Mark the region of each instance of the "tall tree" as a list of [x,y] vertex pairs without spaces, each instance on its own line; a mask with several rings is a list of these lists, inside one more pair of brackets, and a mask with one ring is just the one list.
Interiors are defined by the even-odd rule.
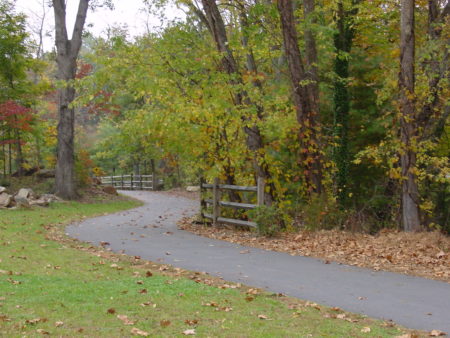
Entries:
[[399,85],[400,90],[401,130],[401,136],[402,148],[400,157],[402,178],[401,205],[402,210],[401,214],[403,227],[405,231],[416,231],[420,229],[419,203],[419,196],[417,178],[415,173],[417,156],[415,148],[417,144],[417,126],[415,110],[415,70],[414,66],[415,58],[415,45],[414,14],[415,0],[401,0],[400,62]]
[[341,205],[345,204],[348,195],[347,191],[349,159],[348,148],[348,139],[350,100],[348,88],[349,64],[349,54],[351,50],[352,41],[354,33],[351,22],[351,15],[354,14],[354,10],[350,11],[345,11],[343,1],[338,1],[335,17],[337,30],[334,36],[334,45],[336,52],[336,56],[334,62],[334,70],[336,74],[336,78],[334,84],[334,134],[337,138],[336,143],[337,144],[334,150],[334,159],[337,168],[336,179],[337,196]]
[[[25,28],[25,16],[22,14],[14,14],[14,4],[9,1],[1,0],[0,3],[0,97],[0,103],[3,101],[11,102],[22,99],[27,90],[27,74],[28,50],[26,42],[27,34]],[[23,166],[24,162],[22,147],[21,130],[17,126],[19,123],[13,109],[11,109],[13,121],[9,125],[8,134],[14,133],[14,140],[9,139],[15,144],[16,152],[16,163],[18,176],[22,176],[24,172]],[[0,124],[0,130],[4,139],[6,134],[6,130],[1,131],[5,127]],[[9,145],[11,151],[11,143]]]
[[[203,9],[209,26],[209,30],[212,35],[215,42],[217,50],[223,55],[221,68],[230,76],[230,82],[234,85],[243,86],[242,74],[239,69],[238,64],[232,51],[229,44],[224,22],[218,8],[215,0],[202,0]],[[248,148],[253,154],[253,165],[257,177],[263,177],[269,184],[271,176],[266,164],[261,156],[264,152],[264,144],[262,135],[260,129],[256,123],[252,122],[249,118],[243,117],[244,127],[244,131],[247,137],[246,142]],[[243,89],[238,89],[233,97],[234,103],[238,108],[245,107],[256,107],[257,113],[256,120],[262,120],[264,113],[263,108],[251,100],[247,92]],[[250,72],[256,71],[256,65],[253,56],[247,52],[247,64]],[[273,201],[273,189],[270,193],[265,195],[266,203],[270,205]],[[256,87],[261,85],[257,82],[253,82]],[[240,18],[245,20],[245,17]]]
[[80,0],[71,40],[69,39],[66,24],[66,0],[53,0],[53,4],[55,20],[55,42],[57,50],[57,61],[58,71],[57,78],[65,82],[64,86],[58,90],[58,112],[59,116],[58,131],[57,161],[56,170],[56,193],[63,198],[68,199],[74,199],[76,196],[76,190],[74,172],[74,108],[70,106],[75,97],[75,90],[70,81],[75,79],[77,66],[76,62],[82,43],[82,34],[87,14],[89,4],[89,0]]
[[[300,128],[298,136],[300,145],[300,166],[304,172],[305,182],[309,192],[319,194],[323,191],[322,178],[322,162],[319,144],[318,143],[317,130],[318,106],[314,92],[316,90],[313,78],[306,73],[304,63],[298,43],[298,38],[292,0],[277,0],[278,10],[280,15],[285,54],[288,62],[290,79],[291,79],[293,101],[295,106],[297,118]],[[311,62],[310,67],[314,59],[312,53],[309,57]]]
[[[442,36],[442,26],[446,23],[447,17],[450,13],[450,2],[447,2],[444,8],[440,8],[439,0],[428,0],[428,41],[430,44],[430,54],[428,62],[423,62],[422,65],[428,78],[429,94],[429,98],[420,111],[417,118],[419,127],[423,128],[422,138],[426,138],[430,137],[439,138],[444,129],[445,123],[450,113],[450,105],[446,105],[442,108],[442,81],[447,78],[450,66],[448,61],[449,53],[448,48],[444,47],[445,51],[442,53],[439,47]],[[449,42],[447,37],[446,44]]]

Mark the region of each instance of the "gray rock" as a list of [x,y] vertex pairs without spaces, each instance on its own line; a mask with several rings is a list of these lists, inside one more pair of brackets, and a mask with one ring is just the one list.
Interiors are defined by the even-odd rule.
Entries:
[[33,205],[45,207],[49,205],[49,201],[45,199],[41,198],[40,199],[36,199],[32,200],[29,201],[29,205]]
[[200,191],[200,187],[198,186],[187,186],[186,189],[186,191],[191,192],[196,192]]
[[57,196],[53,194],[43,194],[40,199],[46,200],[48,203],[55,202],[59,202],[63,200]]
[[22,207],[29,208],[30,206],[29,200],[26,198],[17,194],[14,198],[15,202],[16,202],[18,207]]
[[0,208],[6,208],[10,206],[12,201],[12,196],[4,192],[0,193]]
[[55,176],[55,170],[53,169],[42,169],[36,173],[35,174],[37,177],[42,178],[54,178]]
[[21,188],[17,194],[16,193],[16,197],[24,198],[27,199],[31,199],[35,198],[35,195],[32,189],[25,188]]
[[6,188],[2,186],[0,186],[0,193],[2,193],[6,191]]

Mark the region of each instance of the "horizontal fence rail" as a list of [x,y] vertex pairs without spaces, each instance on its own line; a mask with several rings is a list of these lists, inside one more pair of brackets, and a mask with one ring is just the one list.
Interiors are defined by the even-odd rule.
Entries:
[[[222,207],[227,208],[250,210],[257,208],[259,206],[264,205],[264,194],[265,184],[263,178],[258,178],[257,186],[239,186],[235,185],[219,184],[219,180],[217,177],[212,184],[205,183],[202,179],[200,184],[201,212],[202,218],[211,219],[214,226],[219,223],[249,227],[256,227],[256,223],[251,221],[239,219],[220,217],[220,211]],[[221,196],[222,192],[227,190],[242,192],[256,192],[257,198],[257,204],[246,203],[225,201],[221,201]],[[202,192],[212,188],[213,199],[204,199]],[[204,211],[208,205],[212,205],[212,214],[206,213]]]
[[102,186],[111,186],[118,189],[127,190],[151,190],[156,191],[161,184],[163,183],[162,179],[158,179],[155,174],[147,175],[128,174],[124,175],[104,176],[98,177],[100,180]]

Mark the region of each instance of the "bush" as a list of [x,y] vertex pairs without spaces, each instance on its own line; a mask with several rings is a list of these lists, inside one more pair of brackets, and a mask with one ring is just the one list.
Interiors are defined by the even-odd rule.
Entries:
[[283,228],[283,216],[281,210],[274,206],[259,206],[250,212],[250,217],[257,225],[257,231],[259,235],[263,236],[272,237]]
[[336,201],[325,195],[318,196],[313,196],[309,203],[302,206],[301,216],[302,224],[304,229],[313,231],[317,230],[337,228],[341,228],[344,226],[347,216],[345,211],[339,208]]
[[1,178],[0,181],[0,186],[7,187],[9,187],[11,185],[10,181],[5,178]]

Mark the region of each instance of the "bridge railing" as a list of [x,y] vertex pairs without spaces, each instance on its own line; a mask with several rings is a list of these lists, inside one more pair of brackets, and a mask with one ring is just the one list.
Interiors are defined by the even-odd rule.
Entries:
[[126,190],[151,190],[155,191],[159,189],[163,182],[162,179],[157,179],[156,175],[150,174],[151,175],[128,174],[123,175],[105,176],[98,177],[100,180],[102,186],[111,186],[117,189]]

